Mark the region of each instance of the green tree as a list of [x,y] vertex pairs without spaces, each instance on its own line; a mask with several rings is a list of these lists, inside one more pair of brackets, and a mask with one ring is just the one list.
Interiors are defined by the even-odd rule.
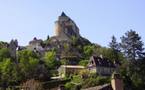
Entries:
[[129,30],[131,31],[127,31],[124,36],[121,37],[121,44],[122,50],[126,58],[132,62],[135,62],[137,59],[142,58],[143,54],[142,54],[144,49],[143,46],[143,42],[141,41],[141,37],[139,36],[140,35],[135,32],[137,31]]
[[30,78],[34,78],[35,74],[35,71],[39,63],[39,59],[37,55],[37,53],[36,55],[33,51],[25,50],[21,50],[23,51],[19,51],[18,54],[19,58],[18,59],[19,63],[19,67],[21,71],[21,75],[22,75],[24,80]]
[[58,73],[57,68],[60,66],[61,62],[56,59],[56,53],[53,49],[53,51],[46,52],[44,56],[44,61],[47,69],[49,70],[50,76],[57,76]]
[[1,80],[2,81],[0,81],[2,86],[5,86],[18,84],[18,80],[19,82],[21,80],[21,76],[19,76],[19,72],[17,70],[17,65],[13,62],[12,61],[10,58],[5,58],[5,60],[3,60],[0,64],[0,69],[1,77],[0,75]]
[[139,88],[138,90],[143,90],[145,87],[145,82],[144,84],[145,79],[144,74],[145,76],[145,70],[144,72],[145,68],[145,57],[142,59],[138,60],[138,64],[137,64],[139,68],[137,70],[136,76],[134,75],[136,77],[133,78],[133,82],[135,82],[135,86]]
[[96,50],[95,45],[87,45],[83,47],[83,51],[85,59],[89,59],[90,57],[91,55],[92,57],[92,53],[93,55],[95,48]]
[[88,65],[89,61],[90,60],[81,60],[79,63],[79,65],[86,66]]
[[48,41],[50,38],[48,34],[47,39]]
[[3,48],[1,49],[0,50],[0,62],[4,60],[2,59],[9,58],[10,58],[10,53],[8,48]]
[[143,90],[145,85],[144,82],[145,78],[144,80],[144,73],[145,65],[143,65],[145,59],[142,57],[144,57],[143,52],[144,52],[143,43],[141,40],[141,37],[135,32],[137,31],[129,30],[131,31],[127,31],[124,36],[121,37],[121,45],[122,51],[124,54],[124,55],[128,61],[127,60],[127,64],[125,68],[121,70],[123,71],[122,73],[124,74],[122,74],[125,79],[124,78],[125,88],[127,88],[129,90]]
[[120,47],[118,42],[117,44],[116,37],[114,36],[112,36],[112,39],[110,43],[109,44],[109,45],[112,50],[113,55],[114,53],[114,59],[117,60],[119,59]]
[[60,63],[57,59],[56,61],[56,53],[53,49],[53,51],[46,52],[44,56],[44,60],[46,64],[49,69],[54,69],[61,64]]
[[5,48],[9,47],[8,46],[8,43],[6,42],[0,41],[0,49]]

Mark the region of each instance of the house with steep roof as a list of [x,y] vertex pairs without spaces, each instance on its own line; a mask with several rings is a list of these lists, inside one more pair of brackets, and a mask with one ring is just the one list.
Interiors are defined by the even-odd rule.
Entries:
[[116,68],[116,64],[115,64],[110,60],[106,58],[99,56],[101,57],[97,56],[92,56],[90,59],[88,66],[89,71],[93,73],[97,73],[98,75],[105,76],[109,76],[115,71],[117,67]]

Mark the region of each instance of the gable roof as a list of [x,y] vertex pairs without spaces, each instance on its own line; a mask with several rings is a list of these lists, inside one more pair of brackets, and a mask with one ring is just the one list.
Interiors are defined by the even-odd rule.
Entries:
[[109,59],[97,56],[92,56],[90,60],[93,60],[95,64],[95,66],[99,66],[102,67],[100,66],[105,67],[115,67],[114,63],[110,60]]

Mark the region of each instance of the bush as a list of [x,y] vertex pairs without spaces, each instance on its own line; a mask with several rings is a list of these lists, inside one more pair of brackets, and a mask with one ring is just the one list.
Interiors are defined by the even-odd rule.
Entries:
[[66,90],[72,90],[73,89],[75,85],[70,82],[68,83],[66,83],[65,86]]
[[97,76],[96,74],[96,77],[94,73],[93,75],[90,75],[92,76],[84,80],[84,82],[82,84],[82,88],[84,88],[93,87],[98,85],[102,85],[106,83],[109,83],[110,82],[110,78],[109,77],[105,77]]
[[88,62],[90,61],[88,60],[82,60],[78,63],[80,64],[78,65],[87,66]]

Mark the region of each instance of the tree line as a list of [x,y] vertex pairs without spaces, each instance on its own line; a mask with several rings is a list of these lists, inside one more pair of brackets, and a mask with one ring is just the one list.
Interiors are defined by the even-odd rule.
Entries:
[[[117,42],[116,36],[112,36],[111,40],[108,46],[110,47],[103,47],[97,44],[89,44],[81,46],[77,42],[73,42],[73,45],[81,52],[82,56],[83,57],[79,60],[78,64],[85,66],[88,64],[90,56],[93,55],[103,55],[103,57],[107,57],[109,60],[122,62],[121,63],[120,72],[123,78],[124,82],[124,89],[127,90],[143,90],[145,87],[145,76],[144,78],[145,72],[145,61],[144,44],[142,40],[141,41],[141,37],[136,31],[132,30],[128,30],[121,38],[121,42]],[[33,51],[28,50],[26,49],[18,51],[17,52],[17,63],[14,61],[10,54],[9,48],[3,47],[8,44],[3,43],[0,43],[0,85],[1,87],[5,87],[17,85],[21,85],[19,84],[27,80],[32,79],[36,79],[41,81],[45,81],[47,80],[49,81],[51,76],[57,76],[57,69],[60,65],[65,63],[66,65],[66,61],[60,60],[59,62],[56,58],[56,54],[57,54],[55,50],[48,51],[42,56],[41,56]],[[75,52],[70,52],[67,47],[66,50],[62,50],[66,53],[71,55]],[[92,79],[88,79],[88,81],[93,80],[93,82],[97,82]],[[92,86],[91,83],[94,84],[90,81],[90,86]]]

